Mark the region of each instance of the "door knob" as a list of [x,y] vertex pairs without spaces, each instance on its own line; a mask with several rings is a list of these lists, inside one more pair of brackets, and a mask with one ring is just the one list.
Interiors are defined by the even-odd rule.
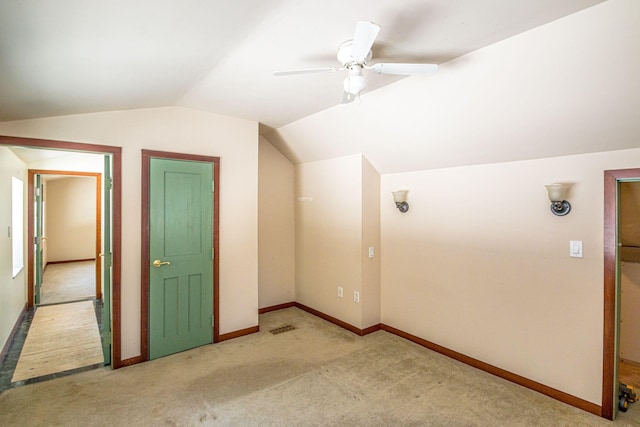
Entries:
[[170,265],[171,263],[167,261],[164,262],[158,259],[157,259],[153,261],[153,266],[155,267],[159,267],[163,265]]

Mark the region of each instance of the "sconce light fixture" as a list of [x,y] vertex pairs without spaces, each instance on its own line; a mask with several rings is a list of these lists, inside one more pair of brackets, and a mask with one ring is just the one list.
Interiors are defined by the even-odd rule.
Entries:
[[551,211],[554,215],[561,216],[567,215],[570,212],[571,208],[570,202],[566,201],[567,193],[571,185],[567,184],[554,183],[556,184],[550,184],[545,186],[548,192],[548,196],[551,203]]
[[408,190],[400,190],[398,191],[392,192],[394,200],[395,203],[400,212],[405,213],[409,210],[409,206],[406,200],[407,196]]

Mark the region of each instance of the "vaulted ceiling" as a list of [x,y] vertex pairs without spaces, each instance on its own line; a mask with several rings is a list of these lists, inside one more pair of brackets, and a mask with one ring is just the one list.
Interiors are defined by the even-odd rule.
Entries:
[[[374,21],[382,27],[374,51],[374,62],[386,61],[443,63],[467,53],[596,4],[603,0],[353,0],[300,1],[296,0],[113,0],[22,0],[0,2],[0,121],[149,107],[179,105],[257,121],[271,128],[277,128],[337,104],[342,91],[343,73],[275,78],[272,72],[283,69],[339,66],[335,58],[338,45],[353,36],[356,20]],[[395,81],[398,77],[370,75],[368,79],[369,92]]]

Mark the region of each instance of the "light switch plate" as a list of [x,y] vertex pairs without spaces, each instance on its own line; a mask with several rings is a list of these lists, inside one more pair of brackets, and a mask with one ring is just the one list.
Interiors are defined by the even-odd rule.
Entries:
[[582,241],[572,241],[574,240],[570,241],[570,255],[571,257],[575,257],[582,258],[583,256],[583,250]]
[[374,258],[374,256],[375,250],[373,246],[372,246],[368,248],[368,258]]

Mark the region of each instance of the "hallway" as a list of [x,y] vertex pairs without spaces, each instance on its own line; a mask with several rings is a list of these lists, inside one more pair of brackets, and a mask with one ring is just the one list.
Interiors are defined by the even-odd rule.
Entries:
[[0,391],[8,388],[42,381],[104,366],[100,335],[101,302],[95,300],[95,260],[69,263],[50,264],[45,270],[41,292],[42,305],[27,310],[11,343],[7,356],[0,366]]

